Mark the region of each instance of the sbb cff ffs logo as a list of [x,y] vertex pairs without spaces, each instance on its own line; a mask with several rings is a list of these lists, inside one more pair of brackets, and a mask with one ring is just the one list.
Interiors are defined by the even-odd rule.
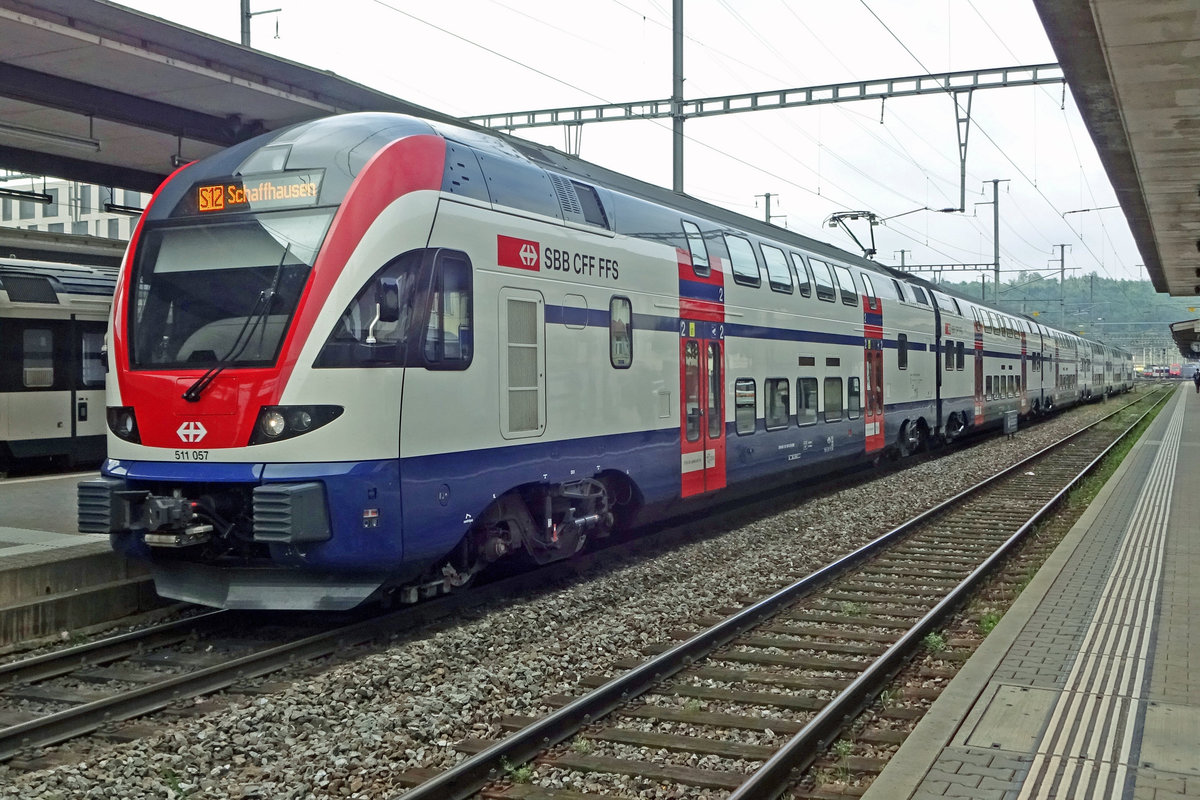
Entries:
[[200,421],[188,421],[183,423],[177,430],[177,434],[182,441],[186,443],[198,443],[205,437],[207,430]]
[[498,266],[511,267],[533,271],[540,271],[540,247],[539,242],[501,235],[497,235],[497,262]]

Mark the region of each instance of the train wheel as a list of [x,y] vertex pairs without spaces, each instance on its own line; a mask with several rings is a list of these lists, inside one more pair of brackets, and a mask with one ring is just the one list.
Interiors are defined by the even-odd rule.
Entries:
[[924,438],[921,426],[918,422],[910,421],[906,421],[902,426],[898,441],[901,457],[907,457],[923,449]]

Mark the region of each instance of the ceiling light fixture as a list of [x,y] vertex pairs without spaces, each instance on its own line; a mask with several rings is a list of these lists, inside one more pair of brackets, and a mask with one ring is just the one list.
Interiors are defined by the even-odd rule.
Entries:
[[139,215],[143,213],[145,209],[137,207],[110,203],[104,203],[103,210],[107,213],[115,213],[131,215]]
[[33,202],[48,205],[53,201],[53,197],[46,193],[42,193],[5,188],[0,188],[0,197],[5,197],[29,202]]
[[48,144],[78,148],[98,152],[101,148],[101,142],[93,138],[79,137],[55,132],[23,127],[0,121],[0,136],[12,136]]

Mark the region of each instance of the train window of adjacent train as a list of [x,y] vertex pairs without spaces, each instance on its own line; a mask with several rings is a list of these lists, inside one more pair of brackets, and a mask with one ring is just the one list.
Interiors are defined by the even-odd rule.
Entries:
[[847,417],[850,419],[858,419],[861,414],[861,382],[859,377],[852,377],[848,379],[847,390]]
[[81,333],[81,368],[80,381],[83,387],[96,387],[103,386],[105,381],[104,336],[103,332],[85,332]]
[[610,301],[609,313],[610,317],[609,329],[610,335],[610,362],[613,367],[619,369],[626,369],[631,366],[633,353],[632,346],[632,307],[630,298],[615,296]]
[[704,277],[710,275],[710,268],[706,244],[699,228],[695,223],[684,220],[682,224],[690,254],[694,273],[699,277]]
[[992,400],[993,388],[993,377],[989,375],[985,377],[985,400]]
[[784,253],[781,249],[762,243],[761,248],[766,266],[770,288],[774,291],[789,293],[793,292],[791,273]]
[[959,341],[956,343],[955,366],[955,370],[963,370],[965,367],[965,351],[964,342]]
[[798,378],[797,383],[797,421],[800,426],[817,423],[818,393],[818,384],[816,378]]
[[954,370],[954,361],[955,343],[950,340],[945,340],[944,347],[944,370]]
[[470,265],[465,254],[441,250],[435,263],[429,300],[429,316],[425,334],[424,347],[425,367],[437,369],[464,369],[471,363],[473,350],[471,272]]
[[900,332],[897,336],[897,367],[902,370],[907,369],[908,363],[908,335]]
[[28,388],[48,388],[54,384],[54,352],[53,333],[50,329],[26,328],[23,332],[23,387]]
[[800,294],[805,297],[811,296],[811,280],[807,268],[802,257],[798,254],[793,252],[791,256],[797,277],[797,284]]
[[754,433],[756,425],[756,387],[754,379],[740,378],[735,381],[735,429],[740,436]]
[[852,273],[847,268],[835,265],[834,271],[839,284],[841,300],[843,304],[851,306],[858,306],[859,302],[859,297]]
[[836,421],[842,419],[843,403],[842,379],[838,377],[825,377],[824,382],[824,422]]
[[815,258],[809,258],[816,289],[816,295],[821,301],[834,302],[836,295],[836,290],[829,267],[825,262]]
[[765,419],[765,426],[767,430],[774,430],[787,427],[790,415],[789,380],[780,378],[766,380],[764,385]]
[[736,282],[752,286],[759,286],[761,282],[761,276],[753,247],[748,239],[730,234],[725,234],[724,239],[729,252],[733,275]]

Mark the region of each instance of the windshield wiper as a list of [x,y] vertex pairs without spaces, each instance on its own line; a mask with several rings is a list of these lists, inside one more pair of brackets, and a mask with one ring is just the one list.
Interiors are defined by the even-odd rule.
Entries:
[[269,314],[272,303],[276,294],[283,267],[290,249],[290,242],[285,248],[283,255],[274,272],[270,285],[261,291],[228,353],[202,375],[181,395],[185,401],[194,403],[199,401],[203,393],[216,377],[245,352],[257,327],[265,321]]

